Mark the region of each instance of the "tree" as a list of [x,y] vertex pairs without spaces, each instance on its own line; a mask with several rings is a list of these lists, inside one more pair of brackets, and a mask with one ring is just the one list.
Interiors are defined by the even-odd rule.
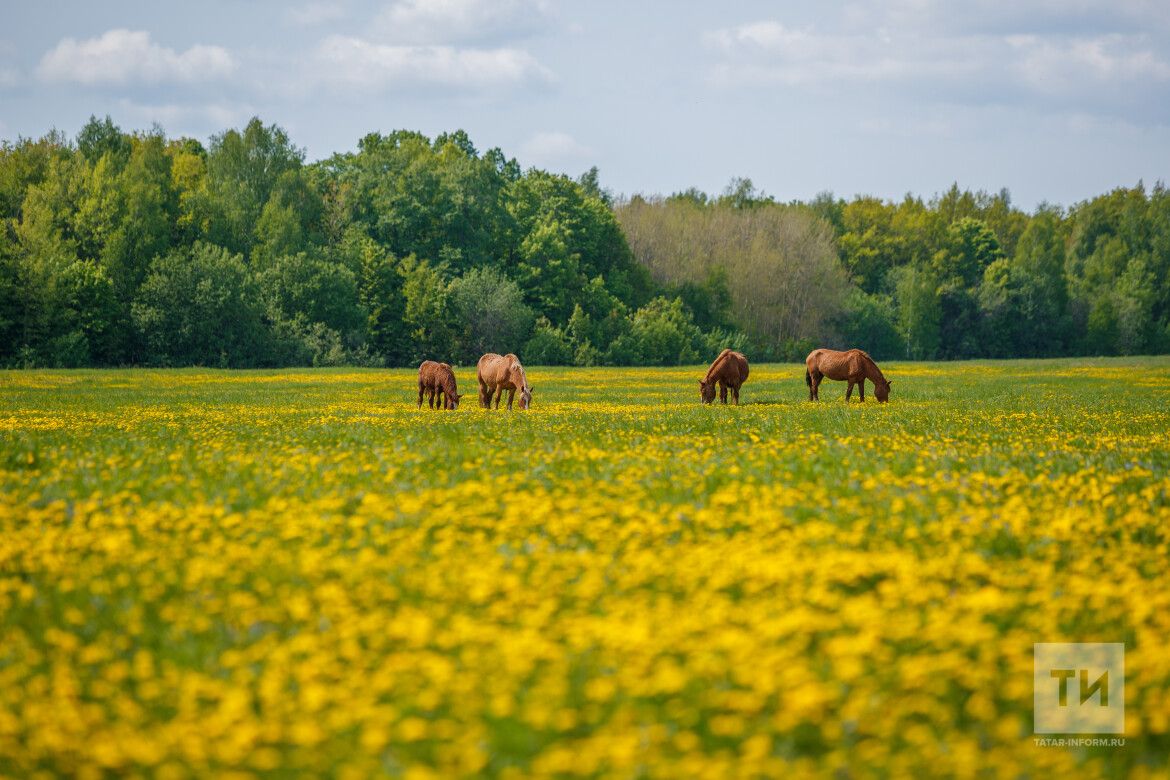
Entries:
[[248,257],[256,240],[255,228],[272,193],[285,173],[300,170],[305,152],[292,145],[284,130],[275,125],[264,126],[259,118],[252,118],[242,131],[232,129],[212,137],[207,163],[209,210],[213,216],[208,225],[208,238],[219,245]]
[[931,271],[915,266],[905,266],[892,273],[898,306],[898,326],[905,344],[907,359],[927,360],[935,358],[939,349],[941,312],[937,290],[937,282]]
[[725,278],[730,305],[723,315],[725,321],[747,332],[760,354],[778,358],[793,343],[806,339],[828,340],[849,285],[837,255],[829,225],[804,208],[767,204],[741,209],[730,205],[698,206],[688,200],[639,200],[624,205],[617,213],[635,256],[649,271],[655,282],[669,290],[677,290],[685,284],[718,286]]
[[342,334],[361,328],[364,319],[358,304],[357,281],[354,273],[344,265],[302,252],[277,258],[270,267],[258,274],[259,287],[270,311],[282,318],[291,320],[299,316],[309,323],[321,323]]
[[523,301],[523,294],[518,285],[496,269],[488,267],[474,269],[449,283],[448,293],[454,318],[457,337],[455,357],[462,362],[473,363],[483,354],[489,352],[505,353],[516,350],[527,340],[533,329],[535,314]]
[[453,314],[446,281],[441,269],[424,260],[418,260],[412,255],[401,261],[400,270],[404,280],[403,287],[404,306],[403,323],[409,338],[408,363],[415,364],[425,359],[442,359],[455,351],[455,318]]
[[965,217],[955,222],[948,228],[944,248],[934,255],[935,269],[944,282],[954,280],[964,287],[969,288],[976,286],[981,279],[985,269],[995,261],[1004,256],[994,232],[981,220]]
[[877,359],[896,359],[904,357],[906,353],[905,342],[898,328],[898,313],[893,296],[878,294],[869,294],[858,288],[853,288],[846,299],[838,327],[842,346],[861,348]]
[[131,144],[129,139],[112,121],[108,114],[101,122],[91,115],[87,123],[77,135],[77,149],[92,166],[104,157],[108,157],[118,171],[128,162],[131,151]]
[[167,365],[245,366],[259,363],[263,354],[260,297],[241,255],[210,244],[197,243],[190,248],[172,251],[155,259],[133,305],[133,318],[147,345],[149,360],[153,363]]

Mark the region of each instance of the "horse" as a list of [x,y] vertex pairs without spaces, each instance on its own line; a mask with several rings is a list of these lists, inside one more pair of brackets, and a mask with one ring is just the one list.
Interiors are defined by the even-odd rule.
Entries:
[[429,407],[443,409],[454,410],[458,408],[459,401],[462,396],[457,392],[455,376],[449,364],[426,360],[419,366],[418,391],[418,408],[421,409],[424,393],[427,393]]
[[870,356],[860,349],[851,349],[847,351],[839,351],[827,349],[816,349],[806,357],[806,383],[809,388],[810,401],[819,400],[819,384],[824,377],[839,381],[848,381],[846,400],[850,400],[851,394],[855,384],[860,388],[860,400],[864,403],[864,383],[867,378],[874,383],[874,393],[879,403],[883,403],[888,400],[891,381],[887,381],[882,373]]
[[740,388],[748,377],[748,361],[743,354],[727,348],[722,351],[709,368],[704,379],[699,381],[701,399],[706,405],[714,402],[717,383],[719,387],[721,403],[727,404],[727,390],[731,389],[735,405],[738,405]]
[[490,409],[493,395],[495,395],[495,406],[497,410],[504,391],[508,391],[507,409],[511,411],[516,391],[520,390],[520,410],[526,410],[530,408],[532,397],[532,386],[528,384],[524,370],[517,356],[510,353],[503,356],[493,353],[482,355],[477,364],[477,377],[480,387],[479,399],[481,407]]

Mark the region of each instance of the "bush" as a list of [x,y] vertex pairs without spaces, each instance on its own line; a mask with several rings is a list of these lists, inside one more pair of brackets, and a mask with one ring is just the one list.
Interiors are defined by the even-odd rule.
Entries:
[[618,365],[677,365],[694,363],[699,360],[701,350],[706,350],[706,342],[701,332],[693,323],[690,313],[678,297],[670,301],[659,296],[634,313],[629,333],[617,337],[611,344],[606,354],[607,362]]
[[568,365],[573,362],[574,354],[570,344],[564,333],[561,329],[552,326],[546,318],[541,318],[536,327],[534,334],[525,347],[523,353],[523,362],[534,365]]

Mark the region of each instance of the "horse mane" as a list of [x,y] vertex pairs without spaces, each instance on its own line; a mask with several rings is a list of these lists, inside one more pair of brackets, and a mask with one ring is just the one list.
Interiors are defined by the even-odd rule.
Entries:
[[519,389],[527,388],[528,385],[525,371],[518,357],[514,353],[510,353],[504,356],[509,362],[508,373],[518,372],[521,380]]
[[729,348],[725,348],[711,365],[708,370],[702,382],[708,382],[715,372],[718,367],[722,365],[734,352]]
[[454,373],[450,366],[444,363],[442,366],[447,369],[442,374],[440,378],[445,393],[449,396],[457,393],[457,385]]
[[884,382],[886,381],[883,373],[869,354],[862,350],[858,349],[856,350],[864,359],[867,367],[871,367],[874,373]]

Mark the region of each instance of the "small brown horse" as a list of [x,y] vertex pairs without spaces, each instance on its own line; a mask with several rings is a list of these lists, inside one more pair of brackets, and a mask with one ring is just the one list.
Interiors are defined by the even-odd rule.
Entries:
[[824,377],[839,381],[848,381],[846,400],[850,399],[855,383],[860,389],[860,400],[864,403],[864,383],[867,378],[874,383],[874,394],[879,402],[884,404],[888,399],[891,382],[887,380],[870,356],[862,350],[852,349],[845,352],[826,349],[816,349],[806,357],[806,383],[809,387],[810,401],[819,400],[819,384]]
[[479,399],[481,407],[490,408],[494,393],[496,410],[505,391],[508,391],[507,409],[511,410],[516,391],[520,391],[520,410],[528,410],[531,404],[533,387],[528,384],[524,370],[517,356],[510,353],[503,356],[493,353],[487,353],[480,358],[477,365],[477,377],[480,387]]
[[711,404],[715,398],[716,386],[718,384],[721,402],[726,405],[728,388],[732,391],[734,404],[738,406],[740,389],[749,376],[748,362],[744,354],[728,349],[723,350],[710,366],[704,379],[699,381],[701,397],[704,404]]
[[426,360],[419,366],[418,391],[418,408],[421,408],[424,391],[427,395],[429,407],[453,410],[457,409],[461,395],[457,392],[455,376],[449,364]]

